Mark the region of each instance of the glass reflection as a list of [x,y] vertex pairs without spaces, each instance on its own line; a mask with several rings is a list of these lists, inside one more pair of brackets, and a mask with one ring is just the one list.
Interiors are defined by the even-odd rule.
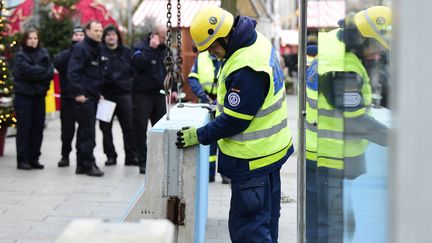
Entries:
[[[363,10],[351,11],[338,24],[339,28],[321,28],[318,32],[318,43],[309,43],[307,48],[309,64],[306,77],[306,113],[306,227],[307,242],[387,242],[387,148],[386,150],[390,113],[388,109],[388,90],[389,78],[387,69],[390,44],[392,17],[391,8],[383,6],[371,6]],[[324,14],[319,9],[318,13]]]

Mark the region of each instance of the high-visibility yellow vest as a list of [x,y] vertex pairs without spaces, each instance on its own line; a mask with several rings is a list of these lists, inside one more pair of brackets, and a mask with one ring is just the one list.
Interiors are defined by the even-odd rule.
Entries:
[[[238,158],[250,160],[249,165],[250,170],[261,168],[276,162],[284,156],[292,145],[291,132],[287,125],[287,111],[285,97],[285,90],[282,71],[279,62],[278,56],[271,44],[262,34],[258,33],[257,39],[253,45],[237,50],[226,62],[223,66],[221,72],[217,95],[218,105],[216,116],[219,116],[222,112],[237,118],[247,120],[251,120],[249,127],[241,133],[228,138],[224,138],[218,141],[219,148],[224,154]],[[269,76],[269,90],[262,106],[254,116],[239,113],[224,107],[224,100],[227,92],[225,80],[230,74],[244,67],[248,67],[258,72],[266,72]]]
[[[340,41],[337,36],[338,29],[325,33],[319,33],[319,44],[318,73],[320,77],[331,72],[353,72],[359,75],[363,80],[363,84],[360,91],[363,98],[363,107],[351,111],[338,109],[329,104],[323,93],[311,90],[307,90],[307,96],[309,112],[307,110],[306,126],[308,130],[310,142],[306,141],[306,150],[311,150],[315,149],[317,153],[317,165],[324,167],[336,169],[344,169],[344,159],[362,155],[365,151],[368,144],[368,140],[358,139],[345,139],[344,123],[346,119],[354,118],[365,114],[372,101],[370,81],[367,72],[362,64],[361,60],[353,53],[346,51],[344,42]],[[309,123],[315,120],[317,121],[315,127]],[[316,136],[316,140],[310,135],[315,132]],[[317,106],[313,106],[315,97],[317,97],[315,104]],[[313,141],[317,141],[314,146]]]
[[217,93],[217,84],[214,84],[215,74],[215,68],[214,64],[209,52],[207,51],[200,53],[197,58],[198,72],[199,73],[191,72],[188,77],[193,77],[197,78],[199,82],[205,91],[209,94],[216,95]]

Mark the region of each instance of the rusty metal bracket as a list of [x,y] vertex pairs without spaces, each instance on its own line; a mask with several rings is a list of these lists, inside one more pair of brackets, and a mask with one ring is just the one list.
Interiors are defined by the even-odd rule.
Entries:
[[185,225],[185,210],[186,206],[184,202],[182,201],[177,197],[169,197],[167,201],[167,219],[171,221],[174,225],[178,226],[179,225]]

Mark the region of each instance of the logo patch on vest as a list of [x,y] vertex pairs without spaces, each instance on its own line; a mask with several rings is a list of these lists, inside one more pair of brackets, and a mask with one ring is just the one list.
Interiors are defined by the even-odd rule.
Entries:
[[228,103],[233,107],[235,107],[239,105],[240,103],[240,99],[241,101],[240,97],[237,93],[233,93],[233,92],[228,95]]

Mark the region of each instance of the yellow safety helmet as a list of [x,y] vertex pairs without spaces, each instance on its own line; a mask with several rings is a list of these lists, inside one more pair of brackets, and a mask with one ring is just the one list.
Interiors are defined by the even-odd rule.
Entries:
[[359,12],[354,16],[354,21],[359,31],[362,36],[368,38],[372,38],[378,41],[382,45],[389,50],[390,42],[390,38],[392,22],[392,12],[390,8],[383,6],[375,6]]
[[203,51],[207,49],[217,39],[222,37],[226,37],[229,33],[232,27],[234,22],[234,18],[232,14],[225,10],[221,8],[217,7],[206,7],[197,12],[197,13],[192,20],[190,28],[190,32],[191,36],[197,47],[198,51]]

